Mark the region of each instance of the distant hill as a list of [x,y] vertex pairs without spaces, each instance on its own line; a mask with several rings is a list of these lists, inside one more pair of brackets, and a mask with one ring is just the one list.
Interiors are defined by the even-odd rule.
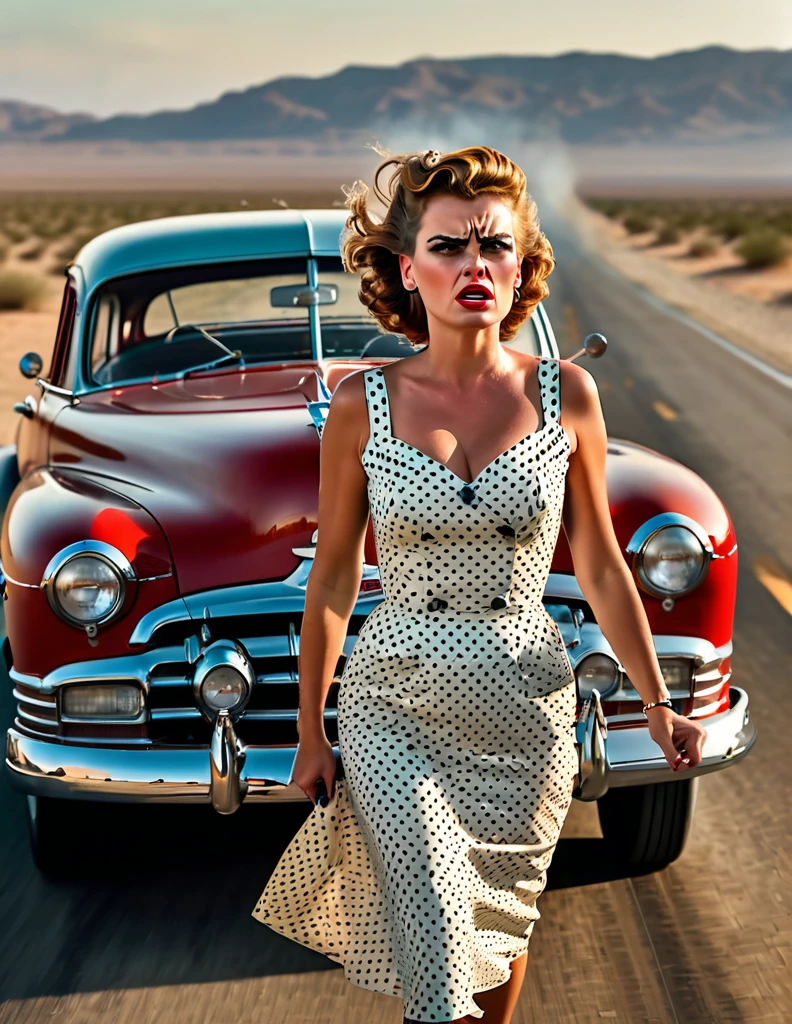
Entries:
[[61,115],[47,109],[0,101],[0,141],[32,140],[162,142],[216,142],[245,139],[305,139],[336,142],[379,125],[419,120],[426,126],[439,126],[458,115],[488,118],[506,117],[521,122],[528,133],[551,134],[573,144],[674,142],[679,143],[722,142],[792,137],[792,51],[739,51],[716,46],[651,58],[577,52],[552,57],[492,56],[451,60],[417,59],[395,67],[350,66],[324,78],[282,77],[186,110],[96,119],[83,115]]
[[61,137],[73,127],[85,125],[97,120],[93,115],[83,114],[65,115],[51,108],[18,101],[8,101],[0,100],[0,141],[5,140],[23,141],[27,139],[33,141],[54,137]]

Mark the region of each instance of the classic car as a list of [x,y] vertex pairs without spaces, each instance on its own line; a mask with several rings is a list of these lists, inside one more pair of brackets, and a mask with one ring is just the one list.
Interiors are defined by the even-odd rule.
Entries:
[[[95,829],[101,830],[103,801],[207,803],[227,815],[246,802],[306,801],[290,777],[298,739],[298,659],[305,590],[317,538],[319,446],[331,394],[343,376],[415,353],[401,335],[384,333],[359,301],[357,276],[344,271],[339,248],[345,209],[281,210],[164,218],[112,229],[87,242],[68,269],[61,313],[48,373],[36,352],[24,355],[19,368],[36,386],[15,408],[20,415],[15,444],[0,449],[1,581],[6,627],[3,650],[17,711],[7,733],[6,776],[26,796],[33,854],[41,871],[56,872],[78,854],[80,837],[69,827],[71,800],[94,801]],[[649,735],[640,699],[576,583],[569,547],[562,530],[543,599],[564,640],[577,681],[578,799],[597,801],[605,844],[632,866],[654,870],[678,858],[690,827],[699,775],[729,767],[747,754],[756,739],[746,691],[731,682],[732,631],[737,573],[737,546],[731,518],[712,488],[689,468],[637,443],[609,439],[607,485],[614,526],[648,614],[662,672],[678,712],[700,720],[708,733],[701,765],[679,777]],[[324,716],[328,738],[336,745],[336,684],[364,619],[382,598],[372,529],[369,521],[359,594]],[[525,353],[560,358],[547,311],[540,305],[509,345]],[[574,358],[602,356],[606,339],[591,334]]]

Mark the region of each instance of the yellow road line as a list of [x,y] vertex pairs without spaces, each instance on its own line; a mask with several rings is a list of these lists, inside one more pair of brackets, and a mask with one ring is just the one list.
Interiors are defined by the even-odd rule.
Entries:
[[792,615],[792,583],[778,564],[767,556],[758,556],[753,561],[753,570],[756,577],[788,614]]
[[654,410],[662,418],[668,421],[675,421],[678,417],[676,411],[660,400],[656,400],[652,404]]

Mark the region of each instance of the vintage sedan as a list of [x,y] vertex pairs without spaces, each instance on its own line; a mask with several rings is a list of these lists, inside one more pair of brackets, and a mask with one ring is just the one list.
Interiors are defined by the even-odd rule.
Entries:
[[[208,803],[226,815],[245,802],[306,801],[290,777],[298,738],[298,659],[305,590],[317,538],[319,447],[330,396],[343,376],[414,353],[402,336],[383,333],[358,300],[358,278],[344,272],[339,246],[346,210],[316,209],[198,215],[160,219],[113,229],[87,243],[70,266],[48,372],[35,352],[23,357],[20,371],[36,385],[22,403],[16,443],[0,449],[1,581],[7,634],[2,644],[17,711],[7,733],[6,775],[26,797],[34,857],[42,871],[60,872],[79,851],[80,834],[69,826],[71,800],[93,801],[94,830],[102,828],[103,801]],[[700,766],[676,776],[649,735],[639,696],[597,623],[576,580],[564,533],[560,537],[543,599],[567,647],[578,688],[579,799],[597,800],[605,843],[632,866],[655,870],[678,857],[688,833],[699,775],[728,767],[746,755],[756,739],[746,691],[731,682],[732,631],[737,573],[737,546],[731,518],[713,490],[690,469],[636,443],[610,439],[606,480],[615,529],[643,599],[664,676],[678,712],[701,721],[708,733]],[[358,596],[326,710],[326,733],[335,745],[337,680],[363,621],[382,597],[370,522]],[[547,312],[540,306],[509,345],[530,354],[559,358]],[[603,336],[591,335],[577,355],[592,358],[606,351]]]

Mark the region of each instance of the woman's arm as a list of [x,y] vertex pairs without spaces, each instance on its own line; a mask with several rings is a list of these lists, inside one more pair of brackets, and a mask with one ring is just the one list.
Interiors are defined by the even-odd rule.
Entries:
[[324,731],[324,705],[347,635],[348,625],[361,585],[364,545],[369,512],[366,475],[359,458],[368,434],[368,419],[362,371],[343,378],[334,391],[323,430],[320,451],[320,480],[318,510],[319,529],[315,555],[308,580],[298,659],[300,704],[298,724],[300,740],[326,739]]
[[[570,457],[563,516],[563,525],[571,549],[576,579],[600,626],[644,704],[669,698],[669,694],[660,669],[647,616],[634,580],[622,554],[612,523],[606,487],[607,434],[596,382],[585,368],[563,360],[559,364],[561,368],[561,417],[567,429],[571,428],[577,436],[577,448]],[[675,768],[695,767],[701,761],[701,749],[706,733],[702,726],[663,706],[646,711],[652,737]],[[677,753],[684,746],[688,760],[681,759]]]

